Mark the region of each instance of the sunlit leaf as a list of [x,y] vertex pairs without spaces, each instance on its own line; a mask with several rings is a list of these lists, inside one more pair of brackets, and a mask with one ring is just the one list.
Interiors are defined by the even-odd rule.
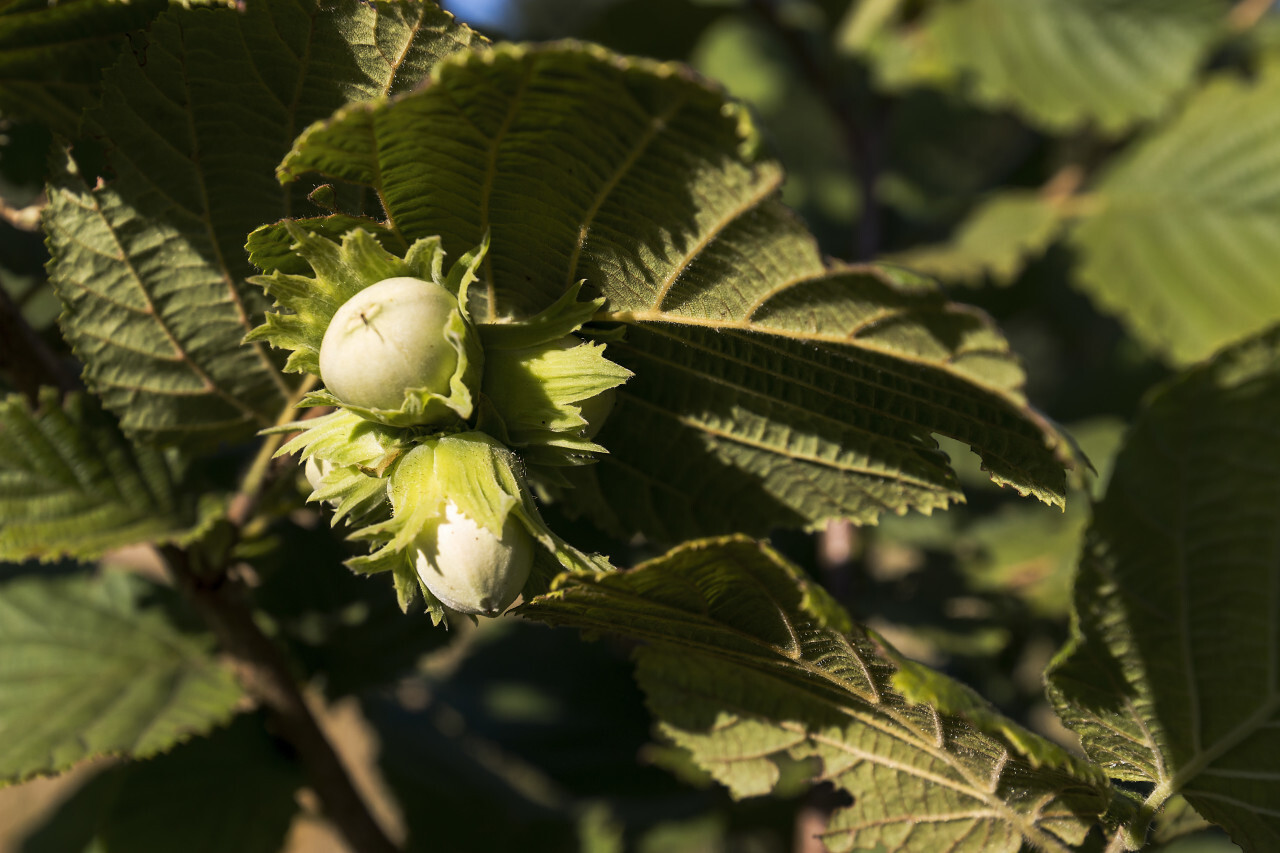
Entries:
[[884,12],[871,30],[847,32],[847,48],[870,56],[883,84],[895,88],[924,83],[956,88],[981,105],[1012,108],[1029,121],[1053,132],[1068,132],[1092,124],[1104,133],[1117,134],[1137,122],[1159,116],[1175,98],[1192,84],[1197,69],[1224,28],[1227,3],[1215,0],[957,0],[930,4],[923,20],[896,27],[883,27]]
[[1223,75],[1202,88],[1175,119],[1157,129],[1112,164],[1088,198],[1088,212],[1071,237],[1082,258],[1076,281],[1100,307],[1119,316],[1138,339],[1173,362],[1186,364],[1205,357],[1223,345],[1280,320],[1280,291],[1274,273],[1280,266],[1280,69],[1277,65],[1252,81]]
[[329,178],[373,185],[384,202],[391,226],[406,240],[439,233],[448,252],[462,252],[490,232],[491,246],[472,292],[473,314],[480,322],[536,313],[581,279],[608,299],[596,321],[625,326],[623,337],[609,336],[608,356],[634,372],[599,439],[611,454],[568,476],[595,478],[569,493],[587,508],[613,514],[619,526],[667,539],[731,530],[763,531],[780,524],[812,525],[837,516],[870,523],[882,512],[943,508],[960,496],[952,471],[931,437],[937,431],[974,445],[995,480],[1054,503],[1062,500],[1070,454],[1056,429],[1028,406],[1021,394],[1022,373],[1006,342],[981,312],[948,301],[930,282],[893,269],[825,266],[814,239],[780,202],[781,168],[761,153],[761,140],[746,112],[678,66],[625,59],[594,48],[562,45],[548,48],[502,47],[443,62],[425,89],[392,102],[353,106],[306,130],[279,170],[286,181],[315,170]]
[[1010,284],[1027,262],[1042,253],[1057,236],[1063,225],[1063,214],[1051,199],[1035,192],[1011,190],[990,197],[969,214],[949,240],[942,244],[918,247],[883,259],[936,277],[946,282],[980,284],[988,277],[998,284]]
[[833,851],[858,849],[1016,851],[1025,843],[1055,851],[1080,842],[1111,795],[1100,769],[1010,722],[964,686],[903,659],[849,618],[822,590],[764,546],[737,538],[695,542],[629,571],[592,577],[567,575],[556,590],[522,608],[534,619],[638,640],[638,679],[663,732],[738,797],[770,793],[780,779],[780,766],[792,761],[819,760],[812,773],[851,795],[853,803],[834,812],[823,839]]

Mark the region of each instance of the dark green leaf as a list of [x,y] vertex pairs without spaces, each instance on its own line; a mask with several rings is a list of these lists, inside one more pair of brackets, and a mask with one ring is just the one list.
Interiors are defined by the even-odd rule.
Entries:
[[63,402],[57,389],[45,388],[41,394],[41,408],[34,412],[17,394],[0,403],[0,560],[53,559],[64,557],[95,558],[112,548],[139,542],[171,539],[192,523],[177,496],[169,464],[161,453],[132,445],[92,397],[73,393]]
[[278,853],[298,807],[295,792],[305,782],[296,763],[267,735],[261,715],[250,714],[239,717],[228,727],[144,761],[113,766],[93,777],[62,804],[22,843],[21,853],[63,853],[84,851],[92,842],[94,853],[229,853]]
[[58,772],[86,758],[114,754],[145,758],[228,721],[242,696],[233,675],[212,656],[212,639],[204,635],[184,633],[163,608],[147,602],[157,589],[137,577],[112,572],[101,577],[25,578],[0,585],[0,732],[0,784]]
[[127,54],[106,74],[104,104],[87,116],[93,130],[110,143],[111,182],[92,187],[68,166],[50,188],[50,208],[46,221],[53,257],[51,276],[67,306],[62,328],[86,366],[86,379],[131,434],[164,442],[199,445],[241,437],[273,422],[290,392],[264,342],[242,347],[243,335],[259,323],[265,306],[262,292],[243,281],[251,271],[243,252],[244,236],[259,225],[310,208],[304,186],[285,193],[271,180],[272,170],[302,128],[345,103],[407,90],[442,56],[471,42],[473,35],[433,5],[406,2],[371,5],[348,0],[318,4],[309,0],[272,0],[235,9],[172,9],[152,25],[145,51]]
[[34,119],[69,137],[76,136],[83,110],[95,104],[99,96],[102,70],[116,59],[118,54],[142,38],[140,31],[169,5],[169,0],[136,0],[127,3],[116,0],[65,0],[55,3],[26,3],[10,0],[0,5],[0,110],[6,115]]
[[297,763],[264,729],[265,720],[260,715],[244,715],[228,728],[175,748],[172,753],[129,766],[116,796],[98,831],[106,853],[230,853],[276,853],[284,847],[285,837],[299,805],[294,795],[306,781]]
[[1202,816],[1224,826],[1246,850],[1269,851],[1280,846],[1280,593],[1280,448],[1274,429],[1280,418],[1280,330],[1275,330],[1224,351],[1212,361],[1184,373],[1154,396],[1129,436],[1086,538],[1076,590],[1077,628],[1049,674],[1051,694],[1068,724],[1079,732],[1086,751],[1116,778],[1155,783],[1146,805],[1153,812],[1180,792]]

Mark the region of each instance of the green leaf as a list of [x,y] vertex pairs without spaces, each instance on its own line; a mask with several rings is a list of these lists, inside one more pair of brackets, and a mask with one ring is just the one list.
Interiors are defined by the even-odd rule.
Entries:
[[285,848],[286,835],[299,806],[294,794],[305,783],[295,759],[268,736],[262,715],[248,714],[238,717],[231,725],[147,760],[110,766],[92,778],[58,806],[38,828],[22,842],[21,853],[61,853],[85,851],[94,841],[104,853],[215,853],[277,853]]
[[306,781],[292,753],[269,736],[260,715],[244,715],[213,735],[178,746],[174,751],[128,767],[113,802],[100,827],[99,836],[107,850],[134,853],[168,853],[179,850],[189,853],[276,853],[285,848],[285,840],[298,806],[295,794]]
[[173,474],[165,458],[156,451],[132,445],[120,432],[113,419],[101,411],[93,397],[72,393],[64,402],[55,388],[42,389],[40,410],[34,412],[20,395],[12,395],[0,403],[0,560],[95,558],[112,548],[144,541],[169,541],[192,522],[175,490]]
[[915,248],[884,258],[887,262],[898,264],[949,282],[981,284],[986,277],[1003,286],[1012,283],[1028,261],[1038,256],[1056,239],[1063,225],[1063,213],[1053,200],[1040,193],[1029,191],[1009,190],[987,198],[972,211],[946,243]]
[[1075,598],[1076,627],[1048,675],[1051,695],[1068,724],[1080,734],[1085,750],[1115,777],[1156,784],[1146,803],[1152,813],[1180,792],[1202,816],[1225,827],[1246,850],[1273,850],[1280,846],[1280,739],[1280,480],[1280,445],[1275,440],[1275,425],[1280,419],[1280,329],[1274,329],[1180,375],[1151,399],[1129,436],[1085,540]]
[[120,418],[126,432],[149,440],[199,446],[245,436],[273,422],[290,392],[265,344],[241,345],[244,334],[259,323],[265,304],[261,291],[243,281],[251,271],[243,251],[244,235],[261,224],[310,207],[305,186],[283,194],[269,176],[302,127],[348,102],[413,88],[438,58],[471,42],[473,35],[434,5],[407,2],[372,5],[348,0],[319,4],[306,0],[271,0],[236,9],[171,9],[154,22],[144,50],[126,53],[105,75],[103,104],[86,116],[93,133],[108,141],[112,181],[92,187],[67,163],[51,187],[46,225],[52,254],[51,277],[67,307],[62,329],[85,365],[86,382]]
[[1254,81],[1220,75],[1195,94],[1182,112],[1117,160],[1096,186],[1085,216],[1070,238],[1082,258],[1076,281],[1102,309],[1117,314],[1142,343],[1175,363],[1186,364],[1204,358],[1228,342],[1258,331],[1280,318],[1280,288],[1276,288],[1274,270],[1280,267],[1280,129],[1280,67],[1270,67]]
[[854,803],[835,812],[822,839],[833,850],[869,849],[1017,851],[1024,842],[1056,852],[1081,841],[1111,795],[1101,771],[1007,721],[959,685],[913,664],[913,674],[961,718],[909,700],[898,690],[894,655],[857,625],[818,587],[767,548],[743,538],[695,542],[629,571],[596,576],[566,575],[554,591],[521,608],[533,619],[638,639],[638,679],[664,732],[739,797],[770,793],[786,760],[821,760],[814,774],[852,795]]
[[226,722],[233,715],[242,694],[232,674],[211,655],[213,644],[208,635],[184,633],[163,608],[150,602],[162,591],[135,576],[110,572],[102,577],[26,578],[0,585],[0,770],[0,782],[18,782],[35,775],[59,772],[86,758],[105,755],[145,758]]
[[811,235],[780,202],[781,168],[758,152],[762,142],[746,111],[678,66],[621,58],[597,48],[561,45],[542,48],[509,47],[461,55],[437,66],[431,86],[394,101],[350,107],[305,132],[279,170],[285,181],[315,169],[332,179],[371,183],[385,203],[391,226],[407,240],[438,233],[452,255],[490,232],[492,242],[472,295],[476,322],[534,315],[582,279],[608,300],[596,320],[623,324],[625,334],[609,340],[609,358],[634,372],[598,441],[611,452],[600,464],[572,470],[599,481],[569,492],[587,509],[601,509],[663,539],[729,530],[766,530],[779,524],[815,525],[835,516],[870,522],[882,512],[940,508],[961,497],[952,473],[930,434],[947,433],[977,447],[994,479],[1051,502],[1061,502],[1070,453],[1056,429],[1028,406],[1020,391],[1022,373],[1004,340],[981,313],[946,301],[932,284],[899,271],[873,267],[827,268]]
[[933,3],[924,20],[857,36],[846,46],[870,56],[883,86],[898,88],[922,83],[958,87],[980,105],[1016,110],[1025,120],[1053,133],[1070,133],[1091,124],[1106,135],[1117,135],[1138,122],[1158,117],[1194,80],[1196,72],[1224,28],[1227,4],[1218,0],[959,0]]
[[76,136],[83,110],[95,104],[100,93],[101,71],[115,60],[120,51],[130,45],[130,34],[145,27],[169,5],[169,0],[63,0],[57,3],[9,1],[0,6],[0,111],[8,117],[26,117],[40,122],[66,137]]

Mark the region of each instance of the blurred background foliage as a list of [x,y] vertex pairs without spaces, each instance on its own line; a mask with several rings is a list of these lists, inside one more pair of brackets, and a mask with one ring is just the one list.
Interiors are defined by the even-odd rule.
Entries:
[[[784,193],[833,259],[900,263],[935,275],[958,300],[979,305],[995,318],[1026,363],[1029,400],[1072,433],[1092,461],[1063,512],[993,487],[965,447],[944,446],[961,472],[968,503],[945,513],[887,518],[879,527],[778,534],[774,543],[826,585],[850,611],[914,657],[959,677],[1028,726],[1070,742],[1044,701],[1041,673],[1066,635],[1070,587],[1081,534],[1122,436],[1145,390],[1177,368],[1280,317],[1280,18],[1271,2],[1212,0],[454,0],[445,7],[495,40],[586,39],[626,53],[686,62],[752,107],[789,174]],[[301,667],[332,699],[355,695],[381,746],[380,766],[413,840],[436,850],[805,851],[807,831],[830,805],[821,789],[782,799],[733,803],[675,750],[655,743],[624,646],[512,620],[433,631],[425,619],[401,619],[382,585],[351,575],[340,565],[346,546],[307,509],[245,546],[259,553],[258,600]],[[54,324],[59,307],[44,279],[42,238],[22,216],[39,199],[51,137],[46,124],[6,118],[0,138],[0,284],[51,349],[63,347]],[[139,827],[136,808],[106,808],[145,797],[156,763],[209,763],[211,756],[193,744],[127,772],[109,768],[65,802],[26,840],[23,851],[116,849],[111,840],[129,837],[133,850],[174,849],[174,823]],[[577,519],[552,519],[567,539],[629,565],[652,554],[641,544],[611,542]],[[273,747],[239,726],[218,735],[222,771]],[[269,781],[262,823],[278,843],[290,809],[288,769]],[[1204,832],[1165,848],[1185,853],[1231,848]],[[208,793],[195,786],[183,795],[195,804]]]

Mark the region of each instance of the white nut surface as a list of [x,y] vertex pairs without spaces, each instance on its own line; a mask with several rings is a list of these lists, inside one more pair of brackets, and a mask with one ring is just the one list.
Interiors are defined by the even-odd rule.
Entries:
[[425,585],[446,606],[463,613],[497,616],[507,609],[519,595],[529,575],[533,559],[533,540],[514,514],[508,516],[500,537],[477,525],[451,501],[446,504],[446,517],[437,530],[435,553],[420,549],[415,555],[415,566]]
[[451,313],[459,307],[455,298],[441,285],[409,276],[381,280],[356,294],[338,309],[325,333],[319,355],[320,374],[328,390],[344,403],[367,408],[397,410],[402,406],[407,388],[426,388],[446,396],[449,392],[449,381],[457,367],[457,353],[443,333]]

